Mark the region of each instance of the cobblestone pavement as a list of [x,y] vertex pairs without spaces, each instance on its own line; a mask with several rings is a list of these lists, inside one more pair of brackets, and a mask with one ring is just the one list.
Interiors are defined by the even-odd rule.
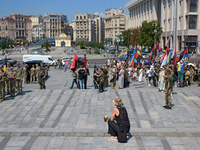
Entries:
[[[196,150],[200,149],[200,92],[200,88],[195,85],[183,88],[174,88],[174,93],[172,97],[173,106],[173,110],[166,110],[162,107],[165,103],[164,97],[164,93],[157,92],[157,88],[148,87],[145,82],[140,83],[136,82],[131,83],[129,88],[112,90],[109,86],[103,93],[97,93],[97,90],[94,90],[91,77],[88,77],[88,90],[69,89],[72,81],[71,79],[65,88],[64,85],[70,77],[69,71],[65,72],[52,69],[49,73],[50,77],[46,82],[47,90],[39,90],[39,85],[33,84],[23,85],[23,95],[18,95],[13,99],[7,96],[6,100],[0,102],[0,150],[41,150],[64,149],[62,150],[75,149],[85,150],[94,149],[140,149],[177,149]],[[120,144],[115,140],[108,140],[107,125],[103,120],[104,115],[110,115],[114,106],[111,100],[118,94],[122,98],[127,109],[131,125],[128,143],[124,144]]]

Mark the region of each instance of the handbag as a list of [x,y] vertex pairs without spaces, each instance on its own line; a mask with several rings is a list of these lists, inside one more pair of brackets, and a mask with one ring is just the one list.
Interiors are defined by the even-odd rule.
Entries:
[[119,143],[127,143],[126,129],[125,127],[121,126],[119,126],[118,134],[117,138]]

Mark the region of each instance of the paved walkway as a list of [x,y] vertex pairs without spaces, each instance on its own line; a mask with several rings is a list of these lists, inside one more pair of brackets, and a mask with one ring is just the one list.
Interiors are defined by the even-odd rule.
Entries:
[[[172,97],[173,106],[173,110],[166,110],[162,107],[165,103],[164,97],[164,93],[157,92],[157,88],[148,87],[145,82],[140,83],[138,82],[131,83],[129,88],[113,90],[108,87],[104,93],[99,93],[93,88],[91,76],[88,80],[88,90],[69,89],[72,80],[71,79],[65,88],[64,86],[70,75],[69,71],[65,72],[52,69],[49,73],[50,77],[46,82],[47,90],[39,90],[39,85],[33,84],[23,85],[23,95],[18,95],[13,99],[7,96],[6,100],[0,103],[0,150],[25,150],[64,149],[62,150],[75,149],[85,150],[94,149],[150,149],[186,149],[195,150],[200,149],[200,96],[199,87],[195,86],[182,88],[174,88],[174,93]],[[131,127],[128,143],[124,144],[120,144],[115,140],[108,140],[107,125],[103,120],[104,115],[111,115],[114,105],[111,100],[117,95],[122,97],[130,119]]]

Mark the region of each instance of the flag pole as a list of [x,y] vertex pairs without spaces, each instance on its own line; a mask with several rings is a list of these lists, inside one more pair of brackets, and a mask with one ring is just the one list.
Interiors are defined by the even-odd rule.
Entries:
[[[174,20],[173,33],[173,48],[177,47],[176,46],[176,40],[177,36],[176,38],[177,28],[177,1],[179,0],[174,0]],[[176,50],[177,50],[177,49],[176,48]]]

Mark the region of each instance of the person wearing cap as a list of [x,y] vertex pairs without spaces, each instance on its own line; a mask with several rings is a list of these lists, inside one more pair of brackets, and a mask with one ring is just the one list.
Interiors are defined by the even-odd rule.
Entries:
[[28,71],[28,67],[27,69],[28,65],[26,63],[23,68],[23,74],[24,80],[24,84],[27,84]]
[[2,67],[4,66],[0,65],[0,101],[3,99],[5,99],[5,80],[6,74],[3,70]]
[[13,72],[13,67],[10,67],[10,72],[8,72],[7,78],[9,79],[10,89],[10,96],[13,97],[15,96],[15,75],[16,75],[14,71]]
[[15,79],[17,90],[17,94],[22,94],[22,87],[23,73],[23,69],[24,68],[20,67],[20,63],[18,61],[17,66],[14,70],[15,74]]
[[35,72],[36,70],[33,64],[32,67],[30,70],[30,81],[31,85],[34,81],[35,84],[35,75],[36,73]]
[[37,85],[39,82],[38,78],[39,80],[39,75],[41,68],[37,63],[36,66],[36,71],[35,69],[36,73],[36,79]]
[[[10,92],[10,82],[9,84],[10,81],[7,77],[6,79],[7,89],[7,93],[9,96]],[[9,62],[7,63],[6,72],[6,76],[8,76],[8,74],[11,70],[10,67],[11,67]]]
[[115,104],[116,108],[113,109],[110,119],[108,121],[108,134],[112,135],[108,138],[111,139],[117,139],[119,128],[125,128],[127,134],[130,130],[130,124],[127,111],[125,107],[124,106],[123,100],[118,96],[116,97],[111,101]]

